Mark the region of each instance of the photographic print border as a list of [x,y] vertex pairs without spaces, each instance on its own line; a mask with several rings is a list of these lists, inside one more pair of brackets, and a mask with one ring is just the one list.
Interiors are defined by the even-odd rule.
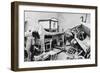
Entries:
[[[42,70],[53,69],[68,68],[84,67],[88,67],[97,66],[97,7],[95,6],[89,6],[75,5],[61,4],[55,4],[45,3],[41,3],[27,2],[22,2],[14,1],[16,2],[12,2],[11,5],[11,70],[16,71],[21,71],[36,70]],[[95,11],[95,64],[91,64],[77,65],[71,65],[59,66],[41,67],[27,68],[19,68],[19,59],[18,55],[19,51],[18,48],[19,44],[18,46],[19,39],[18,35],[19,37],[19,30],[18,32],[19,28],[19,25],[20,27],[19,22],[19,18],[18,20],[19,14],[18,15],[19,7],[17,6],[21,5],[25,5],[30,6],[28,5],[33,6],[39,6],[54,7],[60,7],[67,8],[65,7],[70,8],[77,8],[90,9],[94,9]]]

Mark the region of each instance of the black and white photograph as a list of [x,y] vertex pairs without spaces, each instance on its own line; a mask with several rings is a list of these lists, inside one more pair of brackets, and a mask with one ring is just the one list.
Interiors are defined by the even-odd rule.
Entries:
[[90,17],[91,19],[91,14],[87,13],[80,13],[62,12],[47,12],[39,11],[41,12],[33,11],[24,11],[24,61],[26,62],[30,62],[30,61],[34,62],[35,61],[50,61],[63,60],[67,61],[66,60],[85,59],[90,59],[91,57],[91,52],[90,41],[91,37],[90,34],[91,30],[90,29],[91,24]]
[[17,71],[18,70],[34,70],[51,69],[64,68],[83,67],[88,67],[97,66],[97,7],[93,6],[72,5],[62,4],[57,4],[41,3],[21,2],[15,2],[13,3],[12,4],[12,63],[12,69]]

